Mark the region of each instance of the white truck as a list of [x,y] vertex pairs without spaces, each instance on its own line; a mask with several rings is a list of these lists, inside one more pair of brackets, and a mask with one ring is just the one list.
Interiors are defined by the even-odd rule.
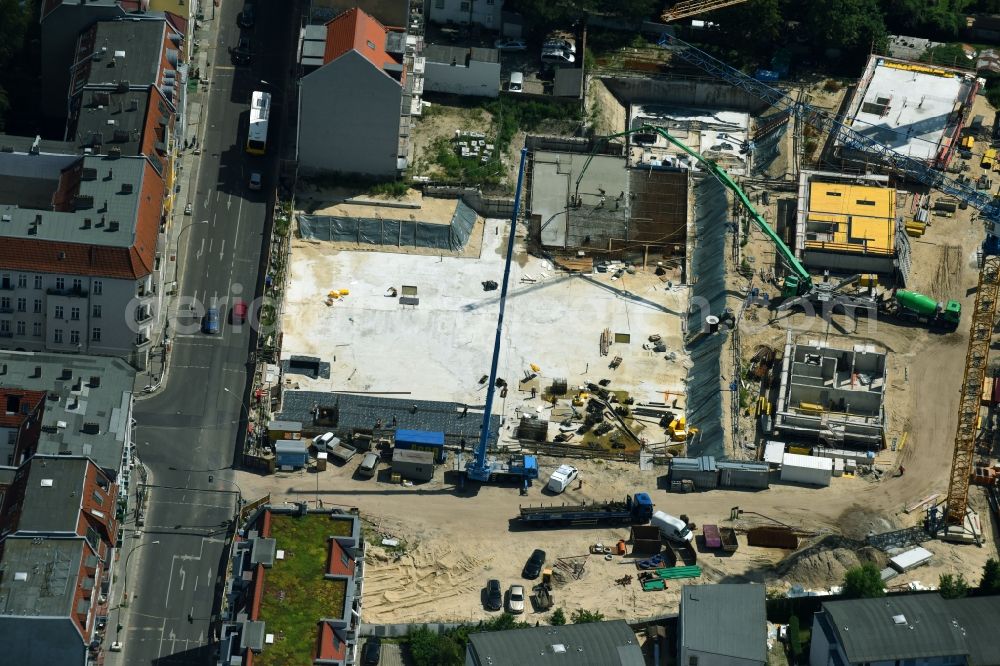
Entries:
[[669,540],[681,542],[693,543],[694,535],[685,522],[678,518],[661,511],[655,511],[650,520],[650,524],[659,528],[661,535]]
[[550,491],[557,494],[563,492],[579,475],[579,470],[571,465],[561,465],[551,475],[545,487]]

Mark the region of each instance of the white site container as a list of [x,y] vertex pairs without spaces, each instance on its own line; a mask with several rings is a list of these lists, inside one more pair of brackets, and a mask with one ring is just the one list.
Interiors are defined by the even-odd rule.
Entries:
[[833,477],[839,477],[843,476],[844,472],[844,459],[840,458],[834,458],[833,473]]
[[785,453],[783,457],[780,477],[782,481],[823,486],[830,486],[833,470],[833,459],[790,453]]
[[890,559],[889,563],[891,567],[902,573],[926,563],[932,558],[932,553],[921,547],[915,547],[900,554]]

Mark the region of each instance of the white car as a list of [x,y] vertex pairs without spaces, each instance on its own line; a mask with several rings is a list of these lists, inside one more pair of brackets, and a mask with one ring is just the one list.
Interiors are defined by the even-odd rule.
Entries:
[[562,65],[567,65],[575,63],[575,55],[562,49],[556,48],[554,49],[547,49],[543,50],[541,57],[542,62],[547,64]]
[[497,39],[494,45],[496,49],[503,51],[522,51],[527,50],[527,43],[521,39]]
[[525,605],[524,587],[521,585],[512,585],[509,590],[508,595],[508,611],[512,614],[520,614],[524,613]]
[[565,39],[557,38],[545,40],[543,46],[543,50],[552,49],[560,49],[569,53],[574,54],[576,53],[576,48],[573,43]]
[[524,77],[522,72],[511,72],[509,80],[508,89],[509,92],[523,92]]
[[313,445],[316,447],[317,451],[326,451],[328,446],[332,446],[332,444],[336,439],[333,432],[327,432],[313,438]]
[[571,465],[562,465],[554,471],[550,477],[546,485],[547,489],[555,493],[562,493],[579,475],[579,470]]
[[260,172],[252,172],[250,175],[248,186],[250,190],[254,190],[257,191],[261,190],[262,184],[262,178]]

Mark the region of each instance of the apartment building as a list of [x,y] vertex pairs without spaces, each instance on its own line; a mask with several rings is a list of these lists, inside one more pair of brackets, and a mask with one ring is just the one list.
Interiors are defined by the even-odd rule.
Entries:
[[88,664],[88,651],[107,613],[107,595],[112,582],[115,545],[118,539],[116,513],[118,497],[117,487],[99,467],[86,457],[66,456],[37,456],[18,468],[5,495],[0,516],[0,565],[5,573],[0,579],[0,639],[4,646],[4,660],[26,666],[57,664],[71,666]]
[[431,21],[441,24],[476,24],[491,30],[500,30],[503,0],[429,0],[429,17]]
[[413,117],[421,114],[423,86],[422,38],[397,27],[387,27],[360,8],[352,8],[338,15],[323,26],[310,25],[304,29],[299,61],[303,74],[299,84],[297,153],[300,168],[307,172],[338,172],[393,179],[406,171],[410,158]]
[[107,156],[47,153],[33,146],[17,146],[17,137],[0,137],[0,238],[5,250],[0,256],[0,349],[65,352],[120,356],[141,369],[147,363],[158,283],[158,244],[162,244],[164,182],[147,158],[120,156],[115,151]]
[[47,394],[45,391],[29,390],[17,387],[10,387],[0,384],[0,428],[0,464],[10,465],[27,459],[37,450]]

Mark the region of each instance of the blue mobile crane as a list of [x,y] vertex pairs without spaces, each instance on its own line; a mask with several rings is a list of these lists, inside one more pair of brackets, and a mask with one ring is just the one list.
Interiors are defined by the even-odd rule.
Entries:
[[973,189],[918,160],[898,152],[886,145],[864,135],[825,111],[793,99],[782,91],[745,74],[675,36],[663,35],[658,43],[680,59],[717,77],[778,109],[790,113],[816,128],[835,136],[845,147],[861,152],[885,168],[952,196],[977,210],[986,221],[986,237],[982,246],[982,256],[1000,255],[1000,203],[990,194]]
[[506,253],[504,270],[499,297],[499,311],[480,438],[475,448],[471,464],[467,464],[463,461],[465,477],[472,481],[483,483],[514,481],[519,483],[523,492],[538,475],[537,457],[530,455],[519,455],[510,457],[505,461],[489,456],[488,448],[491,429],[493,404],[497,387],[497,376],[504,317],[515,239],[515,234],[521,199],[521,192],[526,163],[527,149],[521,148],[520,162]]

